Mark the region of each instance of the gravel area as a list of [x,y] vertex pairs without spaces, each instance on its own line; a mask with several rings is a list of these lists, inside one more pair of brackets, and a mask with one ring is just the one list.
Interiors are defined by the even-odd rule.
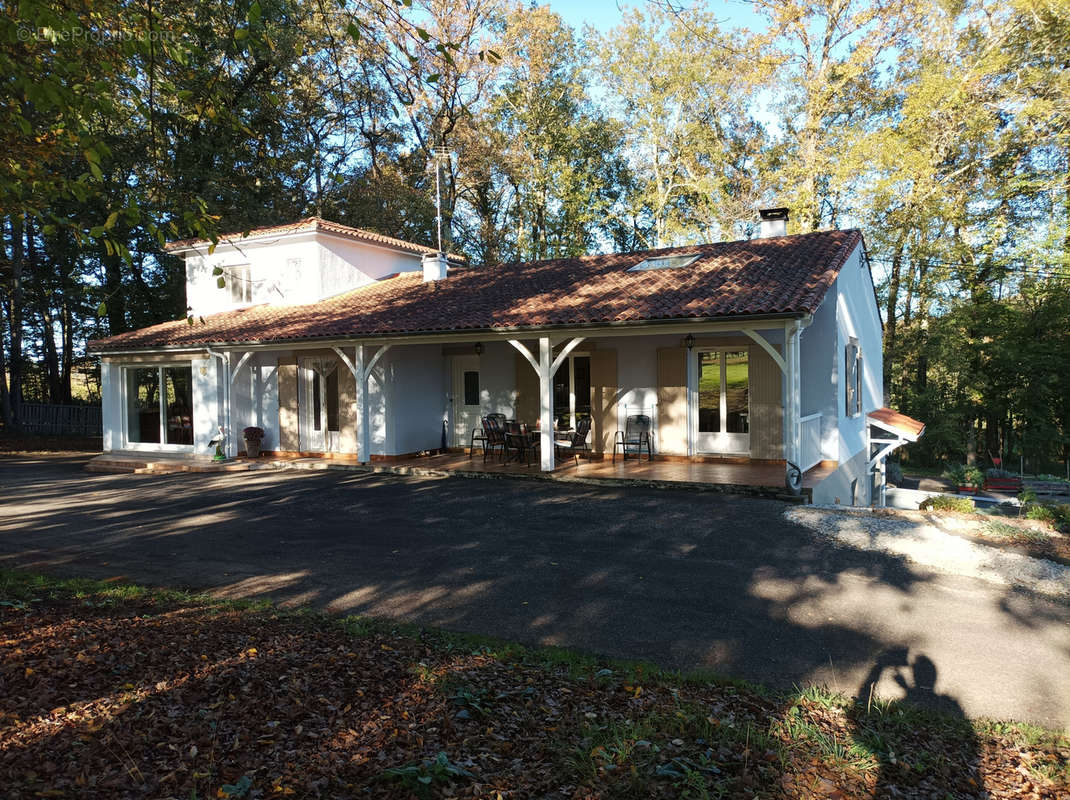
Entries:
[[843,545],[858,549],[870,549],[904,557],[910,561],[946,574],[969,576],[1007,585],[1017,585],[1051,597],[1070,599],[1070,568],[1048,560],[1006,551],[967,540],[952,531],[967,533],[969,524],[957,519],[919,513],[889,514],[809,507],[793,507],[784,512],[785,517]]

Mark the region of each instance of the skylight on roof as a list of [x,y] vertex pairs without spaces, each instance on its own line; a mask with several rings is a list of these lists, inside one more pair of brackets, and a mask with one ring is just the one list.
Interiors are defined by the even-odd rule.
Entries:
[[689,265],[699,258],[699,254],[689,254],[687,255],[679,255],[655,257],[648,258],[636,264],[628,269],[628,271],[641,271],[667,269],[685,267]]

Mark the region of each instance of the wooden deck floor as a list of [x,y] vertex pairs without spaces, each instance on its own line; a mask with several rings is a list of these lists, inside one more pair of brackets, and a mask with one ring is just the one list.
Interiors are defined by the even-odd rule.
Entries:
[[[476,477],[480,475],[627,485],[676,486],[744,494],[779,496],[784,488],[784,467],[778,464],[756,463],[698,462],[670,460],[588,460],[560,460],[552,473],[542,473],[538,464],[504,463],[495,458],[483,459],[482,455],[452,452],[390,461],[376,461],[369,465],[359,463],[354,456],[336,455],[329,458],[292,456],[288,457],[266,456],[256,459],[240,458],[218,463],[188,456],[118,453],[99,456],[86,465],[89,471],[153,473],[186,472],[223,472],[264,469],[347,470],[407,475]],[[803,490],[811,489],[833,470],[819,466],[808,471],[803,477]]]
[[[572,459],[559,461],[552,477],[569,477],[691,483],[702,483],[743,486],[784,487],[785,474],[783,465],[762,463],[693,462],[671,460],[637,461],[618,459],[615,464],[609,459],[598,460]],[[459,453],[449,453],[390,462],[382,466],[439,469],[452,472],[485,472],[495,474],[531,474],[540,472],[538,464],[533,462],[531,466],[514,462],[503,464],[495,459],[484,460],[478,451],[473,457]],[[811,488],[833,471],[827,467],[815,467],[804,475],[803,488]]]

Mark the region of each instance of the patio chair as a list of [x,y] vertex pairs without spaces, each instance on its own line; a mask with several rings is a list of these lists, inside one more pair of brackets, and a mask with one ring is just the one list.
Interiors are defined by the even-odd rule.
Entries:
[[587,443],[587,438],[591,428],[591,420],[588,416],[578,420],[575,431],[571,432],[566,439],[555,441],[555,455],[565,454],[567,456],[574,456],[578,465],[580,453],[590,454],[590,449]]
[[498,451],[504,460],[506,443],[505,434],[505,414],[492,413],[482,418],[484,439],[483,444],[483,460],[486,461],[488,455]]
[[624,460],[628,459],[629,453],[634,453],[639,461],[645,445],[648,456],[648,461],[652,461],[652,452],[651,437],[652,421],[650,416],[641,414],[627,416],[624,431],[616,431],[614,442],[613,464],[615,463],[618,447],[622,452]]
[[486,433],[488,425],[486,417],[481,417],[481,426],[472,430],[470,437],[469,456],[470,459],[474,457],[474,447],[478,441],[485,456],[487,447],[486,442]]
[[505,425],[505,444],[504,449],[506,461],[515,460],[519,462],[524,461],[526,466],[531,466],[532,456],[538,457],[539,443],[537,436],[533,436],[522,423],[510,422]]

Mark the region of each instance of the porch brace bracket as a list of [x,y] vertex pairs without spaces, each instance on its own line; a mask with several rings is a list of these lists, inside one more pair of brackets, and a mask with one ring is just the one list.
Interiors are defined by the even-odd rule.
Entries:
[[246,351],[241,357],[235,366],[230,370],[229,381],[230,385],[232,386],[239,372],[253,354],[253,351]]
[[365,345],[359,344],[355,346],[357,359],[355,364],[340,347],[334,345],[333,350],[345,364],[353,376],[357,385],[357,415],[360,421],[358,458],[365,463],[370,463],[370,419],[368,397],[368,380],[374,368],[385,353],[391,349],[392,344],[385,344],[381,345],[371,359],[366,361]]
[[515,339],[507,340],[524,357],[538,374],[540,387],[540,469],[545,472],[552,472],[555,466],[553,431],[553,375],[575,347],[584,341],[585,337],[575,337],[566,344],[555,359],[552,354],[552,345],[550,337],[539,337],[540,354],[537,360],[523,343]]
[[766,351],[778,366],[783,374],[787,374],[787,366],[784,358],[766,338],[757,334],[754,330],[747,328],[742,328],[743,332],[751,339]]

